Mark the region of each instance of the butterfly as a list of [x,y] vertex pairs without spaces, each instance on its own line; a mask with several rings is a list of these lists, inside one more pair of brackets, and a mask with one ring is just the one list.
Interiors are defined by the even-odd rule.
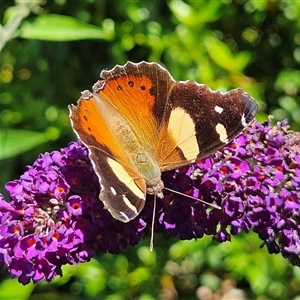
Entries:
[[69,105],[71,125],[74,131],[80,140],[87,146],[91,162],[99,180],[101,190],[99,197],[114,218],[123,222],[128,222],[138,216],[145,204],[147,194],[153,194],[162,199],[164,184],[160,177],[162,172],[185,166],[211,154],[232,140],[251,123],[257,110],[257,105],[254,99],[240,88],[224,93],[213,91],[204,84],[199,84],[194,81],[175,81],[167,70],[156,63],[143,62],[138,63],[128,62],[124,66],[117,65],[111,70],[103,70],[100,75],[101,79],[92,87],[92,92],[85,90],[76,105]]

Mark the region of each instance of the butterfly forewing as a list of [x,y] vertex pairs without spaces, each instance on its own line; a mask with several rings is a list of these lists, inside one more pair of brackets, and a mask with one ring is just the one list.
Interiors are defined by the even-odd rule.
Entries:
[[[146,186],[144,178],[134,170],[134,168],[128,162],[127,153],[122,150],[122,145],[112,129],[112,120],[118,117],[113,117],[113,109],[110,110],[100,105],[102,101],[98,96],[86,91],[78,102],[77,106],[70,106],[70,117],[72,124],[74,130],[83,143],[88,147],[89,155],[95,171],[98,176],[101,190],[99,198],[104,202],[105,206],[116,219],[127,222],[137,216],[143,207],[145,202]],[[111,121],[107,120],[110,116]]]
[[[175,138],[176,147],[173,152],[181,152],[184,157],[178,161],[170,160],[173,154],[164,153],[162,157],[167,157],[161,162],[162,170],[170,170],[185,165],[210,154],[219,149],[233,139],[252,122],[255,113],[257,109],[257,105],[250,95],[244,92],[240,89],[236,89],[226,93],[216,92],[212,91],[205,85],[196,83],[191,80],[186,82],[178,82],[172,88],[168,100],[172,108],[168,125],[168,134]],[[164,152],[163,148],[157,151]]]

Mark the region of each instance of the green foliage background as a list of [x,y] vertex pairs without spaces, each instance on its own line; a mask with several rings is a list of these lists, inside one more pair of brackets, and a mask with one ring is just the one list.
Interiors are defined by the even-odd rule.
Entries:
[[[203,1],[160,0],[126,1],[117,0],[87,1],[58,0],[54,1],[20,1],[0,0],[1,37],[0,78],[0,144],[0,191],[7,197],[4,186],[7,181],[18,178],[25,170],[26,165],[32,164],[39,154],[66,146],[68,142],[75,139],[69,123],[67,105],[76,102],[82,90],[89,89],[97,81],[101,70],[130,60],[136,62],[143,60],[161,62],[177,80],[193,79],[218,90],[226,91],[240,86],[258,100],[261,109],[256,118],[262,122],[271,113],[277,121],[287,117],[293,130],[300,130],[300,1],[237,0]],[[300,269],[293,268],[281,257],[267,254],[265,249],[259,249],[259,241],[255,235],[249,234],[234,238],[232,242],[218,245],[205,238],[198,241],[176,241],[167,237],[155,236],[155,252],[149,253],[147,239],[141,245],[126,249],[120,256],[102,255],[85,264],[64,267],[64,277],[53,282],[23,287],[14,280],[6,280],[4,274],[0,289],[0,299],[7,299],[95,299],[197,299],[196,290],[201,286],[206,286],[221,293],[225,280],[231,280],[252,299],[300,299]]]

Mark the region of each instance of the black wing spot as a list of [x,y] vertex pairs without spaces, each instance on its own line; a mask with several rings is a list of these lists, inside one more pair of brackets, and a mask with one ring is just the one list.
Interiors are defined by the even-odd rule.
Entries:
[[150,89],[150,94],[152,95],[156,95],[157,89],[156,88],[152,86]]
[[89,126],[88,129],[91,133],[92,131],[90,127]]
[[87,116],[85,116],[83,117],[85,121],[89,121],[88,120]]
[[144,86],[140,86],[140,89],[144,91],[145,89],[146,91],[146,87],[143,85]]
[[129,87],[133,87],[134,86],[134,82],[133,81],[129,81],[128,83]]
[[121,91],[123,89],[121,85],[118,85],[117,88],[118,91]]

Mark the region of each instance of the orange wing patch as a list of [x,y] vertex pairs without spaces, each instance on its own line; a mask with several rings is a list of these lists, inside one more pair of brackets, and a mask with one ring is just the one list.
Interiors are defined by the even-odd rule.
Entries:
[[[155,103],[155,95],[151,95],[151,89],[153,86],[152,80],[148,77],[144,75],[135,76],[133,75],[129,75],[127,76],[123,76],[116,79],[114,77],[106,82],[103,89],[100,93],[103,98],[110,102],[113,98],[113,103],[121,112],[127,111],[131,108],[130,112],[132,113],[132,108],[138,108],[140,112],[144,115],[148,115]],[[127,104],[130,103],[130,105]]]
[[[75,130],[78,134],[81,140],[89,147],[94,147],[99,148],[103,151],[105,151],[105,148],[110,149],[110,152],[116,157],[121,158],[122,154],[119,143],[115,136],[112,133],[105,118],[103,117],[103,113],[99,110],[99,106],[98,99],[95,99],[90,92],[89,98],[80,98],[77,106],[71,106],[71,119]],[[112,156],[112,155],[106,152],[107,156]]]
[[93,88],[95,93],[102,99],[111,105],[116,111],[121,119],[128,123],[137,140],[140,145],[153,147],[157,142],[158,134],[157,130],[158,124],[152,109],[154,108],[156,95],[151,95],[151,89],[153,85],[152,81],[148,77],[143,75],[137,76],[130,75],[109,79],[103,86],[103,81],[99,81]]

